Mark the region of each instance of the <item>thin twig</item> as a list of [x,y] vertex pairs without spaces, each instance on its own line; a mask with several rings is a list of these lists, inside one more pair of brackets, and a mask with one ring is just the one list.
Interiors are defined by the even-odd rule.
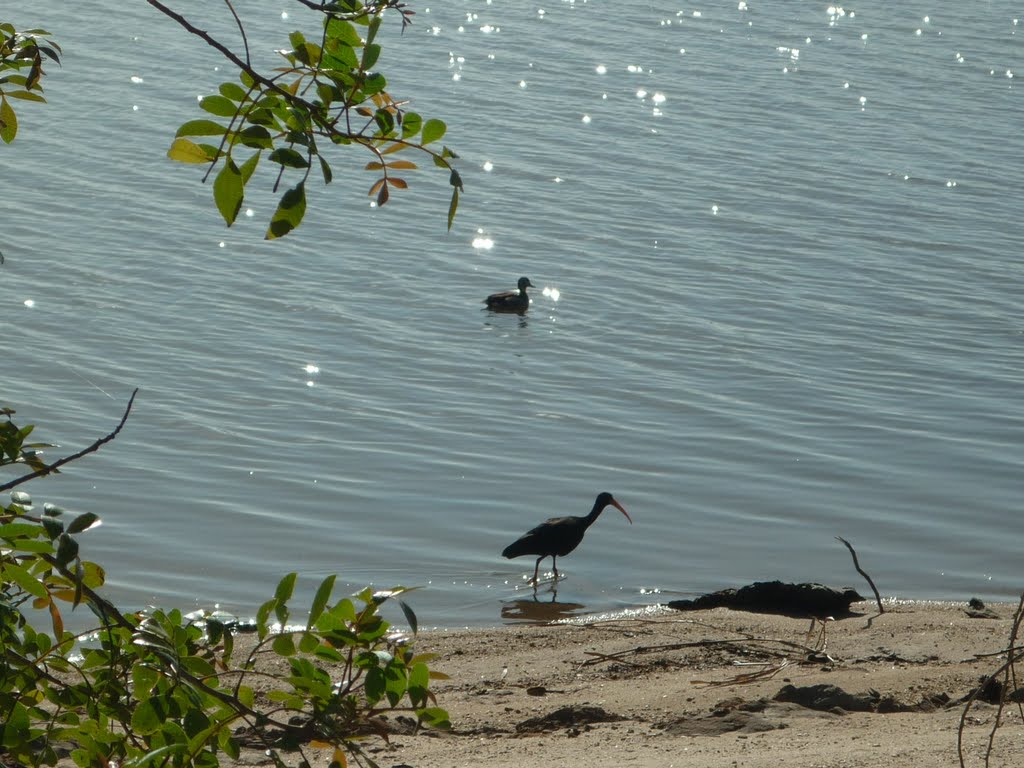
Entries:
[[881,600],[879,592],[870,576],[860,567],[857,555],[852,545],[845,538],[837,536],[835,538],[846,546],[851,554],[855,568],[860,575],[867,581],[874,594],[879,614],[885,613]]
[[1008,660],[980,682],[966,702],[959,721],[957,735],[957,751],[961,768],[967,768],[963,748],[963,740],[967,717],[973,705],[983,690],[1000,675],[1004,676],[1000,694],[1000,700],[994,723],[989,735],[984,756],[984,766],[989,766],[995,735],[1000,725],[1002,711],[1008,694],[1007,682],[1011,675],[1016,678],[1015,663],[1024,657],[1024,654],[1012,654],[1024,619],[1024,593],[1022,593],[1011,628],[1007,650]]
[[97,451],[100,447],[114,439],[122,429],[131,411],[138,389],[137,387],[133,392],[118,425],[111,433],[97,440],[84,449],[76,453],[58,460],[38,470],[0,485],[0,492],[6,491],[32,479],[57,471],[59,467],[81,458],[89,453]]
[[251,59],[249,46],[245,29],[231,1],[232,0],[224,0],[238,27],[242,40],[243,46],[245,53],[245,59],[246,63],[251,65]]

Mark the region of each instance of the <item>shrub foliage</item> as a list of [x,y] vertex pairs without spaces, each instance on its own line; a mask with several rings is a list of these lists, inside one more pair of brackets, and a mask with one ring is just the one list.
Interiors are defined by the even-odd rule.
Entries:
[[[178,610],[123,611],[99,593],[106,577],[102,566],[81,558],[79,538],[100,521],[92,512],[71,516],[49,504],[37,513],[27,492],[18,489],[0,512],[0,753],[24,765],[52,765],[68,755],[78,765],[214,766],[236,759],[244,746],[266,749],[278,767],[294,757],[299,766],[310,764],[309,749],[330,750],[333,765],[375,765],[361,744],[368,735],[388,736],[383,713],[404,712],[421,726],[446,727],[449,719],[430,691],[430,680],[444,676],[429,669],[430,655],[417,655],[410,640],[395,632],[379,612],[384,601],[398,599],[415,634],[416,617],[400,598],[408,589],[375,592],[368,588],[350,597],[334,597],[335,576],[322,581],[302,624],[293,624],[291,604],[297,574],[286,575],[256,613],[250,651],[235,653],[240,626],[215,615],[185,616]],[[11,409],[5,409],[0,436],[0,465],[31,471],[0,486],[5,491],[45,475],[67,460],[46,464],[38,453],[44,445],[26,443],[33,428],[15,426]],[[65,629],[62,611],[91,609],[97,626],[78,635]],[[117,430],[76,455],[78,459],[113,438],[124,423]]]

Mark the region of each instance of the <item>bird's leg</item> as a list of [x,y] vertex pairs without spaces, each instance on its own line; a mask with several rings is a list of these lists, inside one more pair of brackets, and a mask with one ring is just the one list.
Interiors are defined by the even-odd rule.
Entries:
[[543,555],[537,559],[535,567],[535,572],[533,577],[532,582],[535,587],[539,584],[539,580],[538,576],[539,572],[539,566],[541,561],[545,556]]
[[558,573],[557,569],[556,556],[552,555],[553,569],[553,581],[557,586],[558,578]]

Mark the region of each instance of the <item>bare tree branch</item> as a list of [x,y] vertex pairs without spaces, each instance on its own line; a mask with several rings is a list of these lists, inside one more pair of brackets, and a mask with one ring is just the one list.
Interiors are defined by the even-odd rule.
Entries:
[[859,564],[857,555],[853,547],[846,539],[837,536],[835,538],[846,546],[851,554],[855,568],[860,575],[867,581],[874,594],[879,613],[880,614],[885,612],[880,598],[879,592],[870,576],[866,572],[862,570]]
[[30,480],[53,473],[60,467],[97,450],[105,444],[113,440],[122,429],[130,413],[139,388],[136,388],[133,392],[119,423],[113,431],[104,437],[100,438],[84,449],[76,453],[58,460],[38,470],[0,485],[0,492],[4,492]]

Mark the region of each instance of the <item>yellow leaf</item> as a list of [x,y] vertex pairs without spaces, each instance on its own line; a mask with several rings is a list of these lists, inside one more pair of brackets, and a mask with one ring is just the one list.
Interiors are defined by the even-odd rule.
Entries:
[[211,159],[202,148],[193,142],[185,138],[177,138],[172,144],[167,153],[169,158],[178,162],[198,164],[199,163],[210,163]]
[[393,169],[416,169],[417,165],[413,162],[408,160],[395,160],[387,163],[387,167]]
[[371,161],[365,166],[365,170],[381,170],[385,167],[381,162]]
[[62,617],[55,603],[51,601],[49,605],[49,610],[55,639],[60,639],[63,634],[64,628]]
[[369,191],[368,194],[369,197],[373,197],[377,194],[384,184],[385,180],[383,178],[376,181]]

